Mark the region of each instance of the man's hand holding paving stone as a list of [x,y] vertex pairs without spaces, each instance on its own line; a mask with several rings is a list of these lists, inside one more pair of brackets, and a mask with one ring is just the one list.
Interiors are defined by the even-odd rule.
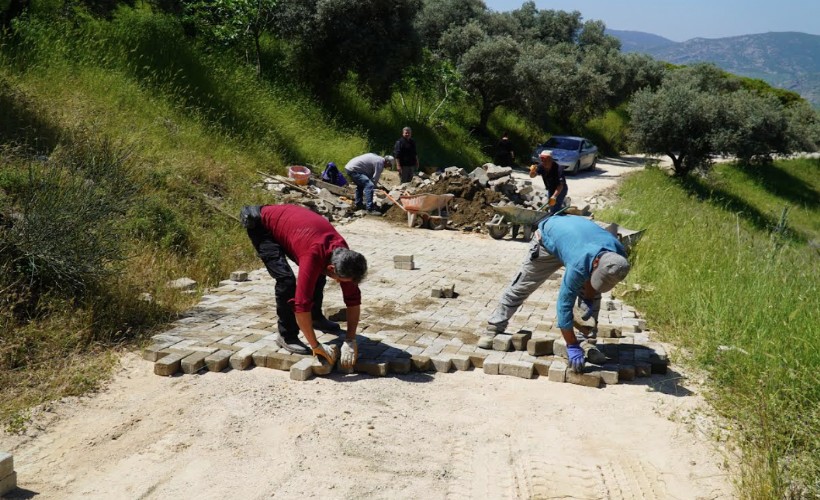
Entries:
[[576,372],[579,372],[583,370],[585,363],[583,350],[578,343],[573,344],[567,344],[567,352],[569,364],[571,369]]

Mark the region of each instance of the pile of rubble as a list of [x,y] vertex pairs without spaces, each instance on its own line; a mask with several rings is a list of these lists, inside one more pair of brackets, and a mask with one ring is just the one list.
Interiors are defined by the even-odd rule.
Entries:
[[[403,209],[393,202],[404,195],[423,194],[453,194],[454,198],[450,206],[447,228],[471,232],[485,232],[485,224],[493,218],[494,213],[491,205],[502,206],[513,205],[532,210],[544,210],[548,201],[545,191],[534,189],[532,181],[515,178],[511,167],[502,167],[488,163],[468,173],[462,168],[453,167],[431,174],[419,173],[411,182],[399,185],[386,194],[378,189],[374,196],[374,204],[387,220],[402,224],[407,224],[407,217]],[[267,176],[264,180],[265,188],[279,193],[281,202],[305,205],[336,223],[346,223],[357,217],[365,216],[365,210],[356,210],[353,202],[355,186],[350,185],[341,187],[313,178],[308,186],[300,186],[287,177],[277,176]],[[590,210],[610,203],[612,198],[605,195],[596,195],[593,199],[584,201],[583,208],[571,207],[569,213],[589,216]]]

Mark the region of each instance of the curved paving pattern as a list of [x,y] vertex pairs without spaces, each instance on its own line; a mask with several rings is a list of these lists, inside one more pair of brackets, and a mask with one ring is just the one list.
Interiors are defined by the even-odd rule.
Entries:
[[[529,299],[510,321],[510,336],[498,336],[493,350],[480,349],[475,344],[503,288],[515,273],[526,252],[525,241],[495,240],[483,235],[399,227],[377,219],[366,218],[338,228],[351,247],[367,256],[370,270],[367,280],[362,284],[363,302],[358,340],[360,357],[354,371],[377,376],[407,373],[411,370],[445,372],[475,368],[491,373],[595,386],[666,372],[668,361],[662,345],[651,342],[645,324],[634,309],[605,293],[600,316],[598,347],[609,359],[605,365],[590,365],[582,375],[569,372],[560,355],[565,346],[553,324],[560,274],[556,274]],[[154,362],[156,374],[195,373],[201,370],[247,369],[253,366],[290,370],[292,379],[301,380],[329,372],[310,357],[290,354],[274,346],[271,333],[275,328],[274,282],[262,268],[250,273],[247,281],[224,281],[167,331],[153,337],[155,343],[144,350],[144,359]],[[345,311],[338,286],[329,281],[325,295],[325,311],[330,318]],[[324,333],[318,339],[324,343],[340,345],[339,335]],[[413,266],[394,260],[394,256],[413,256]]]

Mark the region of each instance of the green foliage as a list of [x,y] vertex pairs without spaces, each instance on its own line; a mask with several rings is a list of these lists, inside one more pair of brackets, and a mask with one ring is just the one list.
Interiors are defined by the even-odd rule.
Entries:
[[3,282],[25,294],[31,293],[35,303],[42,294],[56,292],[69,296],[85,293],[96,287],[115,270],[114,265],[124,258],[120,241],[120,222],[137,192],[130,175],[129,150],[104,140],[77,138],[55,151],[50,159],[42,164],[30,163],[26,180],[6,184],[3,188],[13,201],[6,209],[4,227],[0,234],[0,246],[3,250],[3,264],[7,271]]
[[415,19],[415,28],[425,46],[432,50],[436,50],[440,39],[445,32],[453,28],[464,26],[472,22],[482,26],[488,14],[487,6],[480,0],[424,0],[423,5]]
[[461,86],[460,75],[449,61],[443,60],[435,56],[429,51],[425,49],[423,62],[408,69],[403,78],[396,87],[395,97],[390,101],[396,113],[408,122],[430,124],[446,104],[461,102],[465,98],[465,93]]
[[519,44],[509,37],[497,37],[484,40],[477,44],[465,53],[461,59],[458,68],[464,77],[464,85],[478,94],[481,99],[481,107],[479,125],[479,129],[485,130],[490,113],[499,105],[512,101],[517,93],[518,85],[514,75],[514,69],[520,50]]
[[[801,240],[783,240],[773,232],[785,205],[806,213],[804,217],[788,219],[794,233],[816,234],[819,215],[817,161],[780,162],[765,183],[756,183],[757,175],[739,175],[733,166],[717,166],[712,173],[726,175],[718,187],[696,178],[675,179],[653,169],[627,179],[621,190],[623,205],[600,215],[629,227],[647,228],[633,258],[635,264],[627,281],[652,292],[637,293],[629,297],[666,338],[692,353],[693,361],[709,373],[714,405],[735,424],[744,459],[741,494],[745,498],[788,497],[788,490],[806,488],[816,494],[820,464],[820,382],[816,369],[820,362],[820,351],[816,350],[820,321],[820,294],[818,289],[816,253]],[[769,214],[767,224],[760,224],[759,215]]]
[[190,230],[181,220],[179,212],[163,200],[155,196],[150,196],[135,206],[130,217],[124,228],[131,232],[133,236],[141,240],[154,242],[162,248],[184,254],[193,251]]

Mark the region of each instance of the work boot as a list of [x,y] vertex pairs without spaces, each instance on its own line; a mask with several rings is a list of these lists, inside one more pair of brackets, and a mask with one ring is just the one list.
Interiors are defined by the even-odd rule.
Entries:
[[282,335],[277,333],[274,341],[277,346],[284,349],[293,354],[305,355],[310,354],[310,349],[296,337],[285,339]]
[[312,326],[315,330],[319,330],[323,332],[330,332],[340,330],[340,325],[324,317],[320,317],[312,320]]
[[366,211],[365,214],[369,216],[382,216],[382,214],[380,211],[371,209]]

